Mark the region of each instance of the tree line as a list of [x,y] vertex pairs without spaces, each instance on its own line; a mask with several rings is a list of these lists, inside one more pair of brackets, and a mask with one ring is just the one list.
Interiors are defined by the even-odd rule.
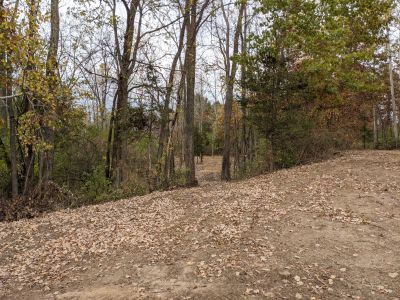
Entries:
[[154,0],[76,0],[72,2],[60,0],[0,0],[0,83],[1,117],[0,147],[1,201],[4,208],[52,198],[74,198],[77,205],[115,199],[167,188],[196,185],[196,156],[222,155],[220,178],[227,181],[315,160],[339,149],[362,148],[392,149],[398,146],[398,117],[397,104],[399,81],[399,7],[394,0]]

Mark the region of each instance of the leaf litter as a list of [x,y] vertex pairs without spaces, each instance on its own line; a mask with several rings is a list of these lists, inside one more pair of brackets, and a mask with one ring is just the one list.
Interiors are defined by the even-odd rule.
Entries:
[[386,151],[352,151],[330,160],[280,171],[239,182],[228,183],[208,182],[196,188],[154,193],[144,196],[77,209],[49,213],[39,218],[0,224],[0,298],[9,299],[102,299],[151,299],[155,298],[178,299],[211,299],[221,297],[259,299],[400,299],[400,288],[398,273],[400,269],[400,152]]

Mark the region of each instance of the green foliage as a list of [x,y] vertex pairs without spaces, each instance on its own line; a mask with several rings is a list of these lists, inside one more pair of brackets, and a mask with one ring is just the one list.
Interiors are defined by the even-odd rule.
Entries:
[[[123,65],[108,40],[114,35],[112,26],[116,25],[117,32],[125,22],[121,16],[113,16],[112,10],[100,0],[100,5],[80,0],[74,8],[68,9],[69,16],[77,21],[65,37],[59,65],[47,59],[48,42],[42,33],[49,18],[38,1],[27,2],[13,10],[11,4],[0,11],[0,89],[12,87],[6,92],[19,95],[8,102],[15,112],[17,132],[17,182],[21,191],[28,173],[27,162],[34,161],[32,189],[41,182],[39,171],[41,160],[50,153],[54,155],[54,166],[51,180],[60,187],[69,189],[85,204],[139,195],[158,189],[184,185],[187,171],[183,167],[168,171],[164,178],[160,178],[165,160],[166,147],[158,154],[158,142],[160,125],[165,119],[161,112],[167,109],[167,120],[175,118],[172,106],[178,110],[177,121],[168,144],[179,158],[185,136],[181,136],[184,119],[180,111],[185,109],[185,101],[178,107],[178,98],[186,93],[178,87],[180,77],[186,72],[176,72],[170,102],[166,105],[162,102],[169,87],[164,85],[168,68],[160,67],[157,61],[159,52],[151,54],[153,34],[159,38],[158,33],[150,31],[144,47],[139,47],[137,55],[144,60],[138,65],[128,57],[129,64],[135,65],[134,76],[127,75],[129,94],[125,103],[117,101],[113,117],[108,110],[117,85],[122,82],[117,70]],[[394,0],[256,0],[254,16],[247,18],[256,28],[245,47],[239,43],[239,49],[246,49],[246,53],[230,57],[242,65],[243,81],[235,81],[235,94],[241,94],[242,99],[234,103],[231,123],[233,166],[239,177],[308,162],[322,157],[335,148],[370,146],[372,142],[371,119],[372,103],[378,108],[382,123],[380,142],[377,147],[395,147],[390,128],[390,111],[383,107],[387,106],[387,54],[382,51],[388,42],[387,30],[393,20]],[[194,104],[194,151],[197,156],[222,153],[224,134],[223,104],[212,103],[205,97],[204,88],[210,93],[209,78],[198,80],[201,93],[196,94]],[[0,153],[0,197],[10,197],[9,129],[1,131],[2,145]],[[106,153],[112,152],[123,164],[123,181],[116,189],[106,175]],[[122,126],[111,128],[110,142],[121,141],[121,152],[108,148],[109,130],[106,126],[111,123]],[[223,17],[215,9],[214,14],[220,34],[225,30],[217,19]],[[93,114],[89,118],[84,111],[83,102],[87,103]],[[156,1],[149,5],[156,14],[160,4]],[[206,73],[212,65],[203,64]],[[173,41],[173,33],[166,45]]]
[[84,174],[84,181],[83,185],[79,191],[79,193],[81,200],[84,204],[93,203],[98,203],[108,199],[104,198],[107,197],[111,189],[110,190],[111,185],[111,181],[104,176],[104,166],[98,166],[90,173]]
[[[325,0],[321,1],[271,0],[260,0],[258,13],[264,16],[266,21],[261,24],[262,34],[252,37],[249,54],[239,58],[242,65],[246,66],[246,80],[244,87],[250,91],[250,96],[244,100],[250,112],[249,119],[266,141],[266,146],[262,151],[270,156],[267,160],[273,160],[275,167],[288,167],[322,156],[332,148],[353,143],[355,138],[366,143],[371,142],[371,132],[367,125],[366,112],[371,110],[372,103],[355,99],[373,99],[376,94],[383,93],[382,77],[378,77],[374,65],[378,51],[387,43],[386,30],[394,1],[388,0]],[[354,134],[343,133],[345,128]]]
[[202,156],[205,154],[206,148],[210,143],[210,141],[208,138],[207,132],[205,131],[200,132],[200,130],[197,126],[195,129],[194,136],[194,151],[196,156]]
[[3,199],[8,198],[8,195],[10,191],[11,182],[10,181],[9,169],[5,161],[1,159],[0,160],[0,199]]

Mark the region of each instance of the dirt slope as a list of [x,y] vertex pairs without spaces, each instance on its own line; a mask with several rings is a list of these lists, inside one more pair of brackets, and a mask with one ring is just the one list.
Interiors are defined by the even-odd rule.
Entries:
[[374,152],[350,152],[341,157],[321,163],[281,171],[242,182],[226,184],[216,183],[197,188],[164,192],[76,210],[52,213],[41,218],[0,225],[0,299],[257,299],[400,299],[400,152]]

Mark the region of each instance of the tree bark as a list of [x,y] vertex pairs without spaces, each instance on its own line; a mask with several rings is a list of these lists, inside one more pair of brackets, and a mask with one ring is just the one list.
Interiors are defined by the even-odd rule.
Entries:
[[[30,0],[29,3],[29,11],[28,34],[29,43],[28,47],[27,54],[29,58],[28,63],[24,72],[28,73],[34,70],[35,66],[35,49],[33,49],[32,42],[35,38],[38,30],[37,17],[39,7],[36,0]],[[34,149],[32,143],[25,146],[27,148],[24,165],[25,176],[24,181],[23,195],[25,196],[32,190],[33,186],[34,175],[35,161],[35,156]],[[29,95],[29,91],[25,91],[23,98],[24,102],[24,113],[26,113],[34,109],[35,109],[34,104],[36,102],[35,95],[31,99],[31,95]]]
[[172,138],[173,138],[173,134],[178,120],[178,117],[181,112],[182,102],[182,98],[184,98],[185,80],[185,75],[183,72],[181,78],[177,92],[177,99],[176,110],[173,118],[171,124],[171,130],[169,131],[169,135],[166,147],[167,148],[166,155],[166,162],[164,166],[164,186],[168,186],[171,178],[174,174],[175,168],[175,157]]
[[[58,51],[60,27],[59,8],[59,0],[51,0],[50,16],[51,24],[50,41],[46,64],[46,74],[48,81],[49,89],[54,92],[54,97],[57,102],[59,81],[58,68]],[[41,153],[39,172],[39,177],[41,181],[45,182],[51,178],[53,170],[54,152],[54,142],[55,134],[53,129],[49,126],[44,126],[43,133],[44,141],[52,148]]]
[[[236,74],[237,68],[237,62],[234,60],[230,66],[229,43],[229,30],[227,30],[226,39],[226,52],[225,56],[226,60],[226,76],[227,84],[225,100],[224,111],[224,142],[223,157],[221,175],[221,179],[227,181],[231,180],[230,160],[231,152],[231,128],[232,108],[234,95],[233,93]],[[245,6],[246,8],[246,3],[242,2],[239,10],[239,14],[234,35],[233,48],[233,55],[237,55],[239,50],[239,40],[242,28],[242,22]],[[223,8],[222,8],[226,22],[228,29],[229,27],[229,21],[227,17]]]
[[113,136],[115,121],[115,112],[116,102],[118,91],[114,96],[112,107],[111,114],[108,131],[107,145],[106,156],[106,167],[105,172],[106,178],[111,179],[112,172],[112,168],[111,164],[112,160],[112,148]]
[[376,149],[378,145],[378,138],[377,125],[376,106],[377,105],[373,104],[373,135],[374,149]]
[[118,83],[116,105],[115,112],[114,129],[112,147],[111,178],[115,186],[119,187],[125,178],[125,170],[124,166],[126,162],[127,154],[127,140],[129,133],[129,119],[128,112],[129,106],[128,102],[129,92],[129,80],[132,74],[135,65],[137,52],[140,40],[140,30],[142,18],[142,13],[140,10],[140,16],[135,44],[133,43],[134,35],[135,18],[139,7],[139,0],[132,0],[129,7],[126,5],[127,17],[126,28],[124,34],[123,50],[121,54],[119,48],[118,30],[115,18],[116,2],[113,0],[113,10],[114,18],[113,22],[115,39],[116,44],[119,67]]
[[190,4],[190,19],[187,28],[187,44],[185,60],[186,84],[185,114],[184,141],[184,158],[186,170],[186,184],[189,186],[193,186],[197,185],[197,181],[195,175],[194,143],[193,135],[194,133],[194,111],[195,89],[195,77],[196,55],[196,34],[197,0],[193,0]]
[[[16,198],[19,194],[18,173],[17,143],[16,126],[16,122],[13,101],[15,97],[12,97],[12,65],[10,60],[11,50],[5,47],[1,49],[0,60],[0,80],[3,84],[0,91],[3,96],[8,96],[9,98],[5,99],[5,107],[4,111],[5,117],[5,123],[7,123],[7,115],[9,119],[9,134],[10,160],[9,165],[11,177],[11,186],[12,198]],[[7,22],[5,12],[4,1],[0,0],[0,23]],[[15,22],[15,15],[19,5],[19,1],[15,1],[14,13],[11,22]]]
[[[169,107],[172,94],[175,75],[177,64],[182,52],[184,44],[184,40],[186,28],[187,20],[187,10],[189,1],[186,1],[184,18],[182,26],[180,30],[178,46],[177,51],[173,59],[167,85],[164,106],[161,113],[160,135],[159,138],[159,145],[157,153],[157,161],[160,166],[161,171],[161,165],[162,157],[164,153],[164,147],[169,137]],[[166,155],[166,159],[164,163],[167,163],[168,159]]]
[[127,153],[127,140],[128,114],[127,116],[128,108],[128,79],[126,74],[121,74],[118,84],[117,101],[115,117],[114,134],[113,144],[112,149],[112,179],[114,183],[118,188],[124,179],[124,165]]
[[398,128],[397,124],[398,116],[397,107],[395,97],[395,93],[393,75],[393,66],[391,53],[391,49],[390,42],[388,42],[389,62],[389,70],[390,90],[391,96],[392,116],[392,121],[393,135],[395,143],[395,147],[397,148],[398,144]]
[[10,151],[11,173],[12,195],[13,198],[15,198],[19,195],[18,182],[17,159],[17,146],[16,127],[16,123],[13,105],[12,100],[9,100],[8,109],[9,109],[10,135]]

